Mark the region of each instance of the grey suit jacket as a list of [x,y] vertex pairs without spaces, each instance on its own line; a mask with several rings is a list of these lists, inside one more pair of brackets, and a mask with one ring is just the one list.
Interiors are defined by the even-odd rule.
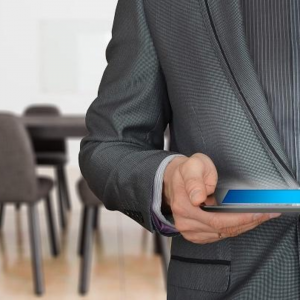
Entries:
[[[154,175],[161,161],[171,154],[179,153],[189,156],[197,152],[210,156],[217,168],[219,176],[218,186],[250,186],[274,188],[299,187],[281,143],[261,86],[258,80],[246,46],[238,0],[119,0],[110,41],[106,53],[108,64],[102,78],[97,97],[88,110],[86,120],[89,133],[82,141],[79,159],[82,172],[94,192],[103,202],[108,209],[121,211],[134,219],[147,229],[153,231],[150,212]],[[168,299],[176,300],[195,299],[298,299],[300,294],[299,269],[299,239],[298,214],[282,216],[267,222],[246,233],[210,244],[198,245],[187,241],[181,236],[173,238],[168,280]],[[164,133],[168,123],[170,130],[170,151],[163,151]]]

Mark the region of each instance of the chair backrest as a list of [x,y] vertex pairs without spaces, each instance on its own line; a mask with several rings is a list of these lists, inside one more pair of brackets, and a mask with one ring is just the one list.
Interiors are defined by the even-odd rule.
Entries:
[[35,171],[35,160],[31,143],[27,131],[19,118],[10,113],[2,113],[0,116],[0,202],[19,202],[21,201],[28,202],[36,200],[37,194],[37,179]]
[[[36,153],[43,152],[56,152],[65,153],[66,151],[66,143],[64,139],[50,139],[52,140],[46,139],[41,139],[33,138],[32,141],[33,147]],[[58,116],[61,114],[59,110],[56,106],[50,105],[32,105],[27,108],[24,112],[25,117],[26,116],[48,116],[46,117],[54,116]]]
[[24,112],[25,115],[43,115],[47,116],[51,115],[56,116],[60,115],[60,111],[59,110],[56,106],[52,105],[34,105],[27,107],[25,111]]

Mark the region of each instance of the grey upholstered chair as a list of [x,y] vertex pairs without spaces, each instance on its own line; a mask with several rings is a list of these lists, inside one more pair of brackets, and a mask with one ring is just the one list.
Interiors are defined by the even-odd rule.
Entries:
[[[32,141],[36,157],[36,161],[38,165],[48,165],[55,167],[56,175],[58,186],[58,193],[59,207],[60,223],[63,230],[66,226],[66,209],[70,210],[71,206],[67,184],[66,174],[65,170],[65,166],[67,162],[67,156],[66,141],[63,139],[48,139],[32,138]],[[39,105],[34,105],[27,108],[24,113],[25,116],[59,116],[60,112],[57,107],[51,105],[37,106]]]
[[28,213],[29,227],[31,246],[31,253],[35,291],[37,295],[41,295],[44,291],[44,281],[43,277],[39,227],[37,205],[38,200],[44,199],[49,233],[51,250],[53,256],[57,256],[59,253],[55,224],[50,196],[50,192],[53,186],[53,181],[45,177],[37,177],[35,173],[35,161],[32,146],[27,132],[19,118],[11,114],[0,114],[0,193],[1,215],[5,206],[9,204],[26,204],[28,208]]
[[103,205],[101,201],[95,196],[88,186],[87,182],[83,178],[78,181],[77,187],[81,202],[82,202],[82,212],[80,234],[79,238],[78,251],[79,255],[82,256],[80,269],[79,290],[80,294],[86,294],[88,290],[90,278],[90,271],[92,250],[92,245],[93,229],[96,229],[99,219],[99,208]]

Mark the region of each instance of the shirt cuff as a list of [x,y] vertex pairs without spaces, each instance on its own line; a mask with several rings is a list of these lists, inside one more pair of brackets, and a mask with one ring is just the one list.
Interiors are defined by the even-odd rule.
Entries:
[[173,223],[164,216],[161,211],[162,199],[163,178],[165,169],[170,161],[177,156],[185,156],[180,154],[174,154],[165,158],[160,164],[156,172],[154,180],[153,193],[151,209],[152,216],[152,220],[157,230],[162,234],[167,234],[165,235],[171,234],[178,233],[178,231],[175,227]]

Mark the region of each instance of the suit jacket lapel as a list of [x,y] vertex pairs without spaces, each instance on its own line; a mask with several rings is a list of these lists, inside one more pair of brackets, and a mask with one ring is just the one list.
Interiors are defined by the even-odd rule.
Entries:
[[204,20],[211,35],[212,41],[215,46],[216,51],[232,84],[235,88],[238,95],[249,114],[250,117],[273,154],[283,167],[288,174],[295,180],[295,175],[292,170],[290,163],[284,150],[272,115],[262,88],[252,63],[244,34],[243,22],[239,0],[199,0],[200,5]]

